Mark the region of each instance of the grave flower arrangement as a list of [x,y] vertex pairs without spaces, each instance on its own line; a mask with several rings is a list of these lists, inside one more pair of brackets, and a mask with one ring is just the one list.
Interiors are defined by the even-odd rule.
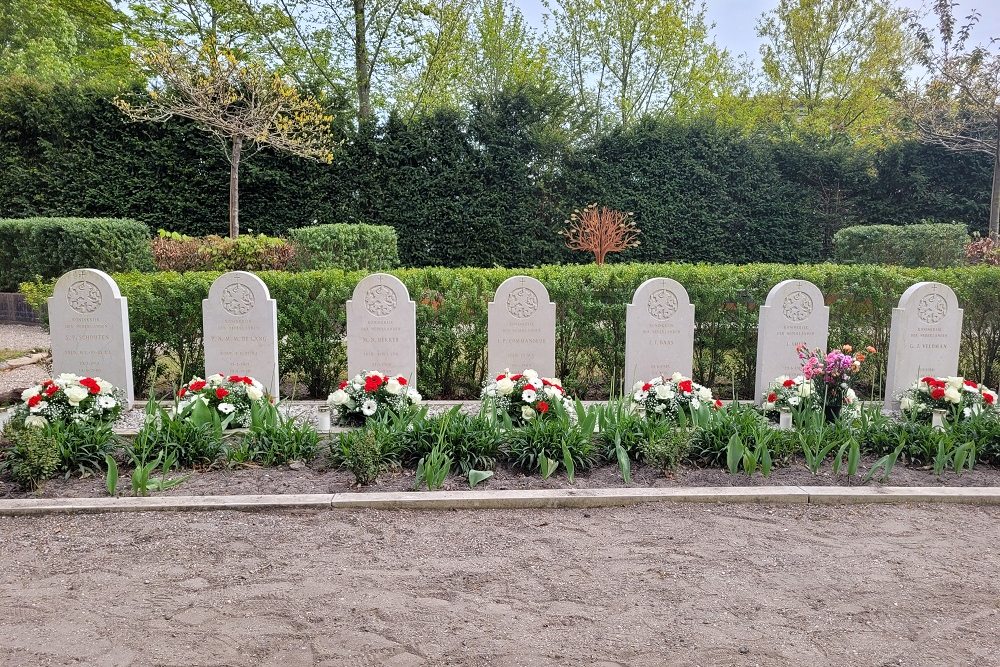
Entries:
[[507,413],[514,425],[520,425],[537,418],[544,418],[555,413],[557,403],[569,409],[570,403],[558,378],[541,378],[536,371],[529,369],[519,373],[511,373],[508,369],[484,384],[481,394],[481,399],[484,410],[493,412],[497,417]]
[[82,377],[74,374],[64,373],[55,378],[46,379],[40,384],[25,390],[21,396],[22,404],[17,407],[14,417],[30,427],[43,427],[53,422],[67,423],[96,421],[113,422],[119,417],[125,396],[124,392],[101,378]]
[[868,346],[864,352],[854,353],[852,345],[846,344],[825,354],[818,348],[810,351],[804,343],[795,347],[801,362],[805,380],[811,382],[816,395],[815,400],[822,405],[827,420],[834,421],[842,412],[845,407],[854,413],[860,407],[853,386],[854,379],[869,356],[876,353],[875,347]]
[[712,408],[722,408],[722,401],[714,398],[711,389],[697,383],[680,373],[675,373],[669,378],[657,377],[645,382],[636,382],[632,389],[631,402],[632,409],[647,416],[661,416],[674,419],[682,412]]
[[927,376],[919,380],[902,394],[900,401],[900,407],[903,414],[908,417],[929,419],[934,410],[942,410],[956,418],[966,418],[986,412],[991,413],[997,410],[998,394],[977,382],[961,377],[950,377],[942,378]]
[[386,374],[376,371],[364,371],[348,381],[341,382],[337,390],[329,395],[328,403],[337,414],[341,422],[360,423],[368,418],[389,412],[400,414],[421,403],[422,398],[415,386],[410,384],[405,377]]
[[213,414],[218,414],[223,428],[246,428],[250,426],[252,405],[256,403],[272,403],[273,399],[267,393],[263,385],[257,380],[248,376],[218,374],[203,379],[198,377],[193,378],[177,391],[177,399],[176,414],[181,417],[201,421],[214,420]]
[[804,375],[794,377],[780,376],[771,382],[767,391],[763,397],[763,407],[766,412],[780,411],[782,409],[820,409],[821,403],[817,401],[813,382],[807,381]]

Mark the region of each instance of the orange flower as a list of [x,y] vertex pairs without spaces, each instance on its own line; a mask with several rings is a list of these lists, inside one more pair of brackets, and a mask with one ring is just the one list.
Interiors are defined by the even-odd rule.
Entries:
[[853,350],[852,346],[848,344],[844,344],[842,347],[843,352],[847,354],[851,354]]
[[862,363],[866,360],[866,356],[862,353],[858,353],[855,357],[856,361],[860,363]]
[[869,354],[876,354],[876,350],[877,349],[872,346],[868,346],[867,345],[866,350]]

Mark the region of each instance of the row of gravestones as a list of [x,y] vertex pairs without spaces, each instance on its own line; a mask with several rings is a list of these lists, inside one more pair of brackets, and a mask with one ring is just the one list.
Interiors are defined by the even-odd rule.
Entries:
[[[131,405],[133,393],[127,304],[110,275],[95,270],[78,269],[61,276],[49,301],[54,373],[70,372],[102,377],[125,390]],[[207,371],[256,377],[277,397],[279,379],[276,305],[263,281],[251,273],[236,271],[219,276],[203,303],[205,363]],[[963,315],[953,291],[943,283],[923,282],[906,289],[892,315],[885,407],[897,409],[896,395],[921,375],[956,376]],[[347,304],[348,372],[351,376],[369,368],[406,376],[416,385],[416,309],[404,284],[392,275],[376,273],[361,280]],[[626,314],[626,388],[637,381],[674,373],[692,374],[695,310],[683,285],[669,278],[653,278],[643,283],[636,291]],[[488,308],[489,371],[534,369],[544,376],[555,376],[555,333],[556,307],[543,284],[531,277],[517,275],[502,282]],[[756,396],[760,397],[772,379],[801,372],[795,345],[827,349],[829,312],[820,289],[808,281],[788,280],[774,286],[760,310],[757,357]]]

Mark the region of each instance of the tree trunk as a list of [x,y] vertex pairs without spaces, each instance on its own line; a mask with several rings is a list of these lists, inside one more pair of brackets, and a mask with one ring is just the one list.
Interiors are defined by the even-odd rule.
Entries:
[[239,168],[242,144],[242,136],[235,136],[232,141],[231,169],[230,180],[229,215],[229,236],[234,239],[238,237],[239,233]]
[[372,116],[372,111],[370,99],[371,79],[371,72],[367,45],[366,24],[366,13],[365,0],[353,0],[355,27],[355,59],[356,81],[358,100],[358,113],[359,123],[370,120]]
[[989,226],[989,236],[995,240],[1000,240],[1000,116],[997,117],[997,126],[998,134],[996,140],[994,155],[994,168],[991,198],[991,202]]

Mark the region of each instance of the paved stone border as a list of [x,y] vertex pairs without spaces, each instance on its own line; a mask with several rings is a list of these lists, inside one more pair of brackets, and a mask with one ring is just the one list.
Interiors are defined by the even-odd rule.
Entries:
[[141,498],[67,498],[0,500],[0,515],[42,515],[60,513],[98,513],[144,511],[187,511],[297,509],[342,509],[361,508],[395,510],[570,508],[594,508],[658,502],[805,504],[926,503],[961,503],[983,505],[1000,504],[1000,487],[846,487],[774,486],[770,487],[701,487],[490,491],[486,490],[420,492],[394,492],[218,496],[161,496]]

